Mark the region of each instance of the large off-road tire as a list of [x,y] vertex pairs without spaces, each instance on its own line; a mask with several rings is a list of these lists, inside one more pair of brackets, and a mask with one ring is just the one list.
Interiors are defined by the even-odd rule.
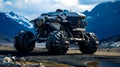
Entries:
[[15,36],[14,41],[14,46],[18,52],[24,53],[29,52],[33,50],[35,46],[35,41],[33,40],[34,38],[34,34],[32,32],[28,31],[21,31]]
[[79,42],[79,46],[80,50],[83,54],[94,54],[97,50],[98,45],[99,43],[97,38],[95,34],[93,32],[93,35],[88,34],[89,40],[89,41],[86,40]]
[[65,40],[63,34],[59,31],[54,31],[50,33],[47,39],[46,44],[46,48],[47,48],[49,53],[52,54],[60,54],[58,55],[62,54],[62,55],[66,53],[68,49],[68,44],[65,43]]

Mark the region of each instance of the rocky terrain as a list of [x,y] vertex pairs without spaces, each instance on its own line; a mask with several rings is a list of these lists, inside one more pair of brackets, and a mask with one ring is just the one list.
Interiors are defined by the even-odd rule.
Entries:
[[[92,67],[100,67],[99,64],[99,63],[103,63],[103,62],[107,63],[111,62],[109,63],[114,63],[118,64],[118,67],[120,66],[120,56],[119,51],[120,51],[119,47],[117,50],[117,48],[111,49],[105,49],[99,48],[97,52],[96,53],[92,55],[93,54],[81,54],[79,50],[80,49],[75,49],[71,48],[73,49],[70,48],[66,55],[50,55],[44,47],[40,47],[40,46],[35,48],[31,53],[25,53],[27,54],[22,53],[18,53],[15,49],[16,48],[4,46],[0,46],[0,67],[6,67],[4,66],[8,67],[12,67],[10,66],[15,67],[58,67],[56,66],[61,67],[90,67],[92,63],[92,65],[96,65]],[[106,65],[105,67],[107,67]],[[113,65],[112,67],[114,67]]]
[[100,46],[98,47],[105,48],[120,48],[120,33],[119,35],[115,35],[107,38],[105,38],[101,40],[100,41]]
[[[11,43],[13,39],[12,39],[16,34],[18,32],[22,30],[28,30],[33,31],[33,27],[31,23],[25,18],[16,14],[13,12],[0,12],[0,19],[1,17],[0,24],[0,67],[120,67],[120,35],[116,35],[116,34],[120,34],[120,22],[119,24],[120,18],[119,20],[120,14],[120,2],[118,1],[114,2],[110,2],[102,3],[98,5],[91,11],[86,11],[83,13],[87,15],[88,26],[87,27],[87,31],[91,32],[95,32],[100,40],[100,44],[98,50],[95,54],[91,55],[92,54],[82,54],[79,50],[79,48],[70,48],[66,55],[50,55],[45,48],[43,44],[37,44],[36,48],[30,53],[19,53],[13,48],[13,44]],[[112,37],[109,37],[110,36]],[[105,39],[102,39],[103,38]]]

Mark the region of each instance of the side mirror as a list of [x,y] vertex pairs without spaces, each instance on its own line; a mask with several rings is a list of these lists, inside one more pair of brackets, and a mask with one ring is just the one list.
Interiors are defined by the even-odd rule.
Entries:
[[86,25],[88,24],[86,20],[83,24],[83,26],[88,26]]

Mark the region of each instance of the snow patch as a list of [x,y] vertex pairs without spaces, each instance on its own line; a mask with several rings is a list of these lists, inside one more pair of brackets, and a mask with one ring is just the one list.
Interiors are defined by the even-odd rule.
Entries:
[[19,24],[23,24],[23,22],[19,22]]
[[120,47],[120,40],[119,42],[115,42],[111,41],[112,42],[104,42],[100,45],[98,46],[101,47],[112,47],[116,48]]
[[6,12],[5,15],[10,18],[11,18],[20,24],[28,28],[33,28],[33,24],[29,22],[29,20],[22,16],[19,16],[12,12]]

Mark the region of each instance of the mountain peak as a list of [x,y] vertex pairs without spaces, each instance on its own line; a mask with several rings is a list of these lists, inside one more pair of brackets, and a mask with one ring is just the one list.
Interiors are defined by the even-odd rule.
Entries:
[[2,33],[10,37],[14,37],[16,33],[22,30],[33,30],[33,25],[28,21],[30,20],[28,20],[22,16],[20,16],[13,12],[0,12],[0,19],[1,17],[0,22],[0,33]]
[[119,13],[120,11],[120,1],[116,1],[114,2],[104,2],[99,4],[95,7],[89,12],[84,12],[87,16],[92,15],[97,16],[98,12],[100,14],[105,14],[106,12],[106,14]]
[[87,31],[91,31],[96,33],[98,35],[99,39],[105,38],[110,36],[120,34],[120,25],[119,27],[120,23],[119,24],[120,20],[120,1],[117,1],[113,2],[105,2],[98,5],[94,8],[90,12],[86,11],[83,13],[87,15],[87,21],[89,22],[87,27]]
[[29,20],[22,16],[18,15],[15,13],[11,11],[9,12],[0,12],[0,15],[10,19],[21,25],[22,25],[28,28],[33,28],[33,24],[30,23]]

